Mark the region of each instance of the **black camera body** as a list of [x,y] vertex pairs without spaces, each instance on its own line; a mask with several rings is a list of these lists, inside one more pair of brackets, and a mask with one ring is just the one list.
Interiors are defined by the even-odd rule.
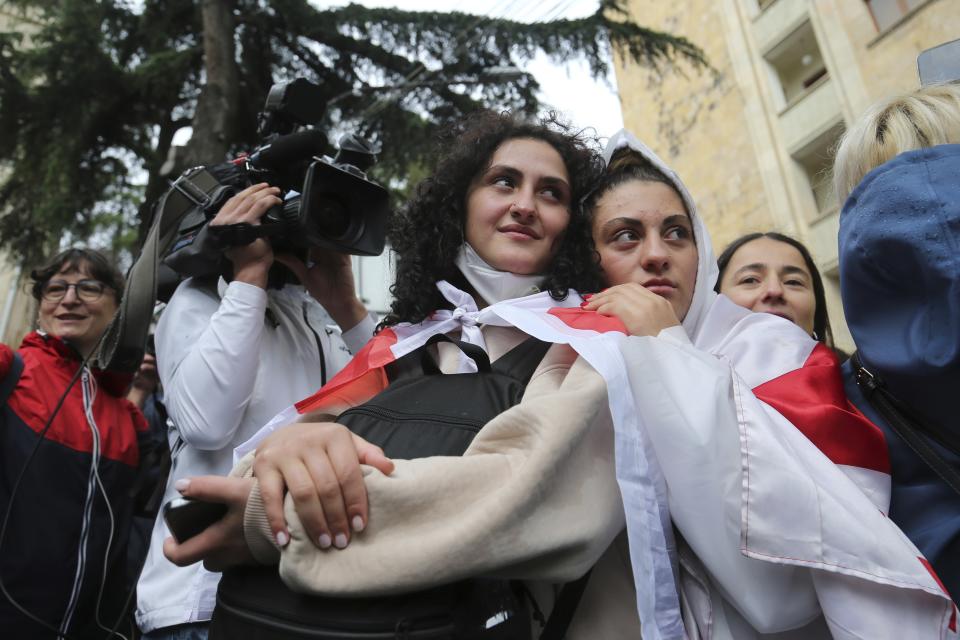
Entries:
[[[304,256],[308,248],[319,247],[356,255],[378,256],[384,249],[389,205],[388,191],[366,177],[366,172],[376,161],[377,150],[356,135],[348,134],[340,139],[335,157],[321,155],[328,142],[319,130],[306,127],[311,114],[323,114],[317,86],[303,79],[272,87],[260,119],[260,132],[265,142],[258,149],[231,162],[187,170],[172,186],[197,204],[183,216],[175,242],[162,262],[181,276],[205,276],[223,273],[226,266],[223,251],[231,247],[246,245],[261,237],[269,238],[276,252]],[[269,210],[257,225],[239,224],[212,227],[207,224],[230,197],[249,186],[262,181],[280,188],[283,203]]]

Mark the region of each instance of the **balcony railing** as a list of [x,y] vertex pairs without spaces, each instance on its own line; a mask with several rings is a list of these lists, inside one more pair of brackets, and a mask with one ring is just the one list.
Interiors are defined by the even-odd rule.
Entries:
[[834,86],[828,76],[824,76],[812,85],[802,94],[790,102],[780,114],[780,125],[786,148],[793,152],[842,119],[841,105]]
[[776,0],[761,11],[754,20],[753,30],[758,49],[762,52],[766,52],[803,22],[808,16],[807,0]]

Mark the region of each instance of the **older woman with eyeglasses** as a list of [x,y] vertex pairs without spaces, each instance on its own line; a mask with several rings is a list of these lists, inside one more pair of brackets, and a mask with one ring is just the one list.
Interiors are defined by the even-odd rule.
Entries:
[[141,414],[125,397],[131,376],[93,369],[87,362],[116,311],[123,287],[123,277],[101,253],[86,249],[68,249],[32,273],[32,292],[39,304],[38,330],[27,335],[18,350],[0,344],[0,398],[4,403],[0,433],[0,581],[0,626],[9,637],[51,638],[67,635],[73,637],[102,637],[120,621],[132,576],[122,575],[132,507],[128,491],[138,463],[138,435],[147,427]]

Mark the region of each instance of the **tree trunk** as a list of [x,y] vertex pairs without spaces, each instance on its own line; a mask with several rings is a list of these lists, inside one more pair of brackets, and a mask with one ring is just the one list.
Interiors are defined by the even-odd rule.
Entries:
[[201,164],[211,164],[223,161],[234,138],[239,102],[239,72],[235,56],[233,2],[229,0],[201,0],[201,4],[206,82],[200,92],[193,121],[193,134],[183,154],[183,168]]
[[232,0],[201,0],[201,14],[203,29],[204,68],[206,81],[200,92],[191,125],[193,130],[191,138],[185,147],[177,149],[173,157],[175,166],[160,176],[158,171],[168,155],[173,134],[182,126],[169,120],[162,125],[154,162],[150,169],[150,176],[144,201],[139,210],[138,248],[143,244],[152,222],[154,204],[167,188],[168,180],[173,180],[189,167],[205,164],[213,164],[223,161],[235,137],[239,107],[239,71],[235,57],[233,4]]

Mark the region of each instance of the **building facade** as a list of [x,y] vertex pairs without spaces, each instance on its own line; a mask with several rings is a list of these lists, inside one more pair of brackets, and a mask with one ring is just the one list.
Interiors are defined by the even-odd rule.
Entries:
[[748,232],[776,230],[796,237],[808,245],[824,276],[830,316],[838,345],[849,350],[853,345],[845,325],[839,298],[837,246],[839,207],[832,190],[831,166],[836,142],[847,126],[877,99],[918,87],[916,59],[920,51],[960,37],[960,0],[686,0],[674,4],[650,0],[629,0],[630,13],[639,23],[686,37],[703,49],[715,71],[702,71],[686,68],[661,74],[615,61],[625,126],[646,142],[684,177],[707,223],[718,251],[738,236]]

